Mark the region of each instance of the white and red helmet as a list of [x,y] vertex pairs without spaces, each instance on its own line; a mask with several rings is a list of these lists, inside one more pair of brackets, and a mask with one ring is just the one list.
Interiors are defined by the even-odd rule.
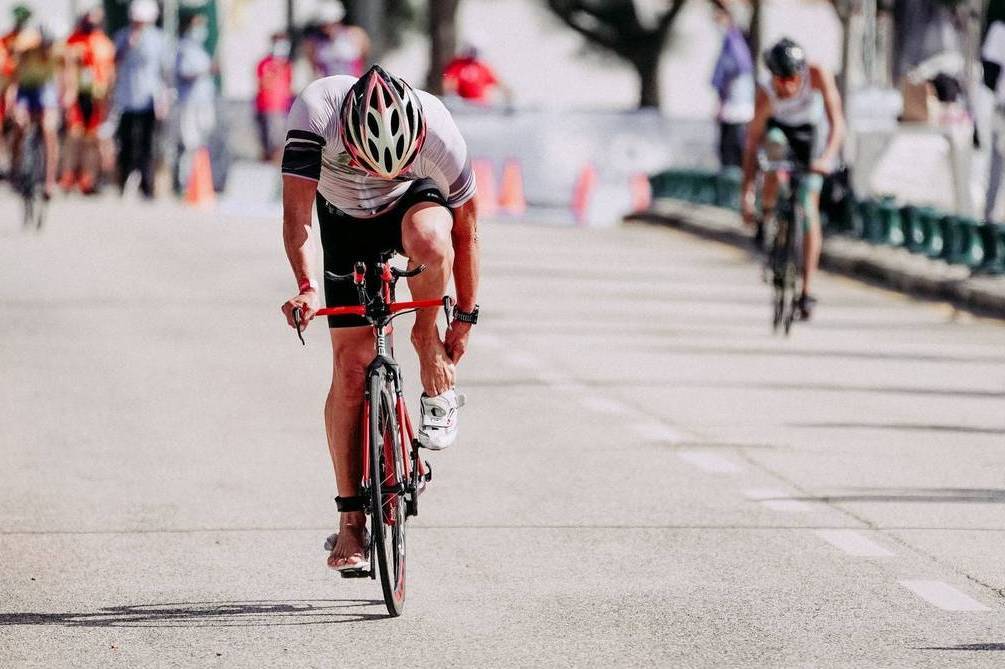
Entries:
[[426,134],[426,125],[420,99],[413,88],[404,80],[389,74],[376,64],[358,80],[348,92],[341,109],[340,135],[347,152],[356,164],[372,175],[389,179],[397,178],[412,164],[423,145]]

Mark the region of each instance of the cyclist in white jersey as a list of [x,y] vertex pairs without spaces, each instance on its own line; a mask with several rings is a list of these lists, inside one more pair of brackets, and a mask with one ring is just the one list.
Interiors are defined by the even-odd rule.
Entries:
[[[756,196],[754,186],[757,169],[757,153],[763,141],[774,132],[783,135],[791,150],[794,158],[809,174],[802,180],[800,197],[806,214],[805,222],[802,294],[798,300],[802,318],[809,319],[816,301],[811,292],[812,281],[818,266],[822,239],[819,206],[820,193],[824,177],[832,172],[836,165],[845,132],[845,123],[840,96],[833,75],[823,67],[807,62],[802,47],[785,37],[764,53],[764,61],[772,77],[758,88],[755,104],[755,115],[749,126],[743,164],[743,180],[741,188],[741,210],[746,223],[758,225],[756,237],[759,244],[764,231],[755,217]],[[762,196],[762,213],[765,219],[771,216],[777,199],[778,184],[774,174],[766,174]],[[828,131],[825,139],[820,131],[826,120]]]
[[[340,274],[350,273],[356,260],[369,261],[383,251],[395,250],[408,257],[410,267],[423,264],[426,270],[408,282],[414,300],[440,299],[453,273],[457,303],[451,323],[441,339],[434,310],[419,310],[410,336],[420,362],[422,419],[417,438],[428,448],[443,449],[456,440],[459,398],[454,389],[455,367],[466,350],[470,328],[477,320],[476,296],[479,276],[475,183],[464,141],[445,106],[436,98],[375,66],[359,79],[347,75],[315,80],[298,96],[290,112],[283,162],[284,245],[300,291],[282,306],[290,326],[294,326],[293,309],[300,309],[304,324],[313,319],[320,302],[312,270],[313,251],[310,238],[312,208],[317,207],[325,269]],[[365,320],[358,316],[328,316],[333,355],[333,377],[325,408],[325,423],[340,496],[356,496],[361,475],[359,439],[365,370],[372,356],[372,336]],[[339,536],[327,564],[338,571],[365,568],[362,512],[346,512],[341,515]],[[354,285],[325,281],[326,305],[359,304]]]

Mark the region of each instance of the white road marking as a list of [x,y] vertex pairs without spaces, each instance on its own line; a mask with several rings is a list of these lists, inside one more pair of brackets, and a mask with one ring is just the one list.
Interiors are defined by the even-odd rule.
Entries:
[[776,489],[758,488],[744,491],[745,496],[750,499],[758,502],[765,507],[774,511],[789,513],[803,513],[812,511],[813,507],[805,502],[795,499],[788,499],[789,494],[784,491]]
[[541,367],[541,361],[534,356],[529,354],[517,351],[509,351],[504,357],[507,362],[514,366],[529,369],[533,369]]
[[974,599],[952,586],[942,581],[926,580],[900,580],[900,584],[931,604],[941,609],[949,611],[982,611],[989,610],[989,607]]
[[499,337],[489,332],[478,332],[477,345],[493,349],[498,349],[502,347],[503,343]]
[[815,534],[832,545],[850,555],[862,557],[891,557],[894,553],[873,541],[866,536],[854,530],[848,529],[823,529],[815,531]]
[[682,451],[677,454],[679,458],[693,465],[710,472],[728,474],[737,473],[741,469],[733,462],[716,454],[697,451]]
[[647,440],[674,443],[680,443],[687,440],[683,434],[669,426],[659,421],[642,419],[644,420],[632,424],[632,429],[641,437]]
[[621,402],[598,395],[590,394],[580,398],[580,402],[585,408],[605,414],[626,416],[633,414],[633,409]]

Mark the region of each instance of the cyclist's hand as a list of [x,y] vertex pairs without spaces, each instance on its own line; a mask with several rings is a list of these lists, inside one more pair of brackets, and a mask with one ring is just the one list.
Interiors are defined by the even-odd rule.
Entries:
[[455,366],[447,354],[443,344],[435,334],[431,336],[416,336],[413,330],[412,340],[419,357],[420,367],[420,379],[424,390],[428,396],[435,396],[445,392],[454,386]]
[[453,321],[448,328],[445,334],[444,346],[447,354],[455,365],[460,361],[466,351],[469,336],[471,328],[471,324],[466,322]]
[[824,159],[817,159],[811,162],[810,169],[811,172],[825,176],[831,175],[832,169],[832,161]]
[[756,221],[756,195],[752,189],[741,194],[741,215],[744,223],[749,226],[753,226]]
[[286,317],[289,325],[295,328],[296,324],[293,315],[294,309],[300,309],[300,321],[301,329],[306,328],[307,324],[313,319],[319,307],[319,297],[315,289],[310,288],[292,298],[282,305],[282,311]]

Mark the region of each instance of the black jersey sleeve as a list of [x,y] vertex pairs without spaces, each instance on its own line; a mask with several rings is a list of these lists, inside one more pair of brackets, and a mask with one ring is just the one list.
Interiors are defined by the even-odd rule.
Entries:
[[288,130],[282,161],[282,173],[316,181],[320,179],[322,160],[322,151],[325,145],[324,138],[308,131],[293,129]]

